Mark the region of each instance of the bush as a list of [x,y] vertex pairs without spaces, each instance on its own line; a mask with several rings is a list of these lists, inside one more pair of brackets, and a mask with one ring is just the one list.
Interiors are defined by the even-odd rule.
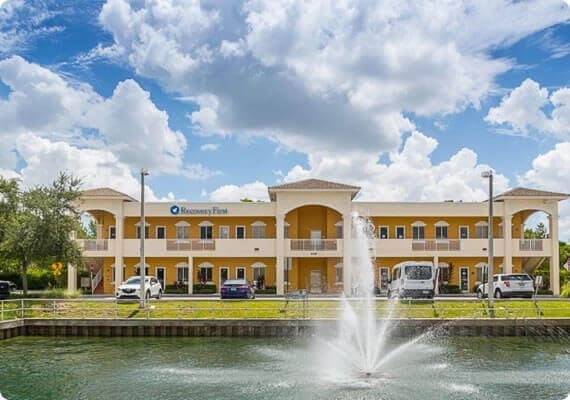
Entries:
[[[46,291],[37,293],[31,293],[24,297],[27,298],[56,299],[67,299],[78,298],[82,296],[82,291],[69,291],[65,289],[51,289]],[[11,298],[15,299],[24,298],[23,294],[17,293],[12,293]]]
[[276,294],[276,286],[267,286],[263,289],[257,289],[255,292],[255,294]]
[[551,295],[553,294],[552,290],[545,289],[542,289],[538,290],[537,294],[540,295]]
[[188,286],[186,285],[166,285],[165,292],[165,293],[172,294],[187,294],[188,292]]
[[[28,281],[28,289],[33,290],[42,290],[57,286],[57,278],[53,276],[52,272],[49,270],[40,269],[36,268],[30,268],[27,273]],[[22,288],[22,277],[21,273],[17,272],[4,272],[0,274],[0,280],[5,280],[14,282],[18,288]]]
[[194,284],[193,287],[193,293],[196,294],[213,294],[217,292],[217,286],[214,284],[208,284],[204,285],[198,284]]
[[562,298],[570,298],[570,284],[567,284],[562,288],[560,296]]
[[461,294],[462,292],[459,286],[457,285],[447,285],[446,287],[442,287],[440,291],[443,294]]

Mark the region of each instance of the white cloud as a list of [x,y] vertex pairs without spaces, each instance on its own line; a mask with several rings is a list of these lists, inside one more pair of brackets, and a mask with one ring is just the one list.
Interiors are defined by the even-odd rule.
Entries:
[[200,148],[201,151],[216,151],[220,148],[220,144],[216,143],[206,143],[208,144],[203,144]]
[[182,175],[191,180],[203,180],[208,179],[215,176],[221,175],[221,171],[215,170],[211,170],[207,168],[200,164],[191,164],[193,165],[186,166],[182,172]]
[[142,0],[135,7],[123,0],[108,0],[99,16],[102,26],[113,35],[114,44],[125,61],[140,74],[157,80],[168,90],[195,101],[199,108],[190,117],[203,134],[266,135],[287,147],[307,153],[315,151],[340,152],[365,152],[369,155],[396,150],[403,135],[415,129],[404,113],[429,116],[456,112],[470,106],[478,107],[483,99],[495,90],[495,77],[513,67],[513,61],[493,58],[490,53],[498,48],[511,45],[522,38],[570,18],[570,9],[561,0],[472,2],[468,1],[405,2],[390,0],[381,3],[359,0],[322,0],[309,2],[286,0],[248,0],[242,6],[233,2],[203,3],[196,1],[167,0],[159,2]]
[[[524,186],[528,186],[551,191],[568,193],[570,186],[570,142],[563,142],[555,145],[554,149],[538,156],[533,161],[532,168],[523,175],[518,178],[520,184]],[[570,241],[570,201],[568,200],[561,203],[559,212],[560,216],[559,224],[560,238],[566,241]]]
[[[525,79],[520,86],[514,89],[502,99],[498,107],[491,108],[485,119],[488,123],[499,125],[505,124],[511,126],[513,134],[528,135],[535,132],[565,139],[570,138],[570,87],[565,87],[554,91],[549,95],[547,88],[541,88],[539,84],[531,79]],[[545,111],[551,107],[550,115]]]
[[[386,164],[377,162],[377,158],[371,157],[364,153],[357,153],[341,155],[320,154],[309,156],[309,169],[297,165],[289,171],[284,180],[291,181],[313,177],[358,185],[362,188],[359,200],[382,201],[440,201],[448,199],[470,201],[481,201],[487,197],[487,182],[481,178],[481,172],[491,167],[478,163],[476,154],[471,149],[463,148],[449,159],[438,164],[432,162],[431,155],[437,146],[437,141],[419,132],[414,132],[405,142],[401,150],[390,154],[390,162]],[[508,189],[508,179],[500,174],[495,174],[495,188],[497,193]]]
[[210,200],[218,202],[228,202],[239,201],[245,197],[254,201],[268,201],[267,185],[259,181],[254,182],[245,184],[240,186],[234,185],[225,185],[218,188],[210,193]]
[[112,151],[120,161],[134,169],[145,167],[156,173],[178,174],[184,169],[183,154],[187,144],[183,134],[170,128],[168,124],[168,114],[155,106],[148,92],[144,90],[133,80],[129,79],[118,83],[111,97],[105,99],[98,94],[87,84],[67,80],[46,68],[29,62],[17,56],[0,61],[0,79],[10,88],[11,92],[6,100],[0,100],[0,140],[5,143],[8,149],[13,148],[16,139],[19,135],[28,133],[53,139],[63,139],[75,145],[86,145]]

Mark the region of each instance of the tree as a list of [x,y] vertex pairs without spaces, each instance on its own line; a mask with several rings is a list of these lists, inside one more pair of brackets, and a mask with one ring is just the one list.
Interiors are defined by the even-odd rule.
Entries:
[[74,205],[80,196],[79,187],[81,183],[79,179],[74,178],[66,173],[61,173],[50,186],[38,186],[24,191],[20,189],[17,181],[0,180],[0,188],[3,201],[0,223],[0,257],[17,262],[20,266],[24,293],[26,296],[28,291],[27,272],[32,263],[45,267],[54,262],[81,264],[82,260],[80,248],[70,234],[79,229],[79,215]]

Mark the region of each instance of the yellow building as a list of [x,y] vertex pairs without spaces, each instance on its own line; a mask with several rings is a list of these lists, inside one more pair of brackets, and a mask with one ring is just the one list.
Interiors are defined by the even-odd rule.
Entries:
[[[359,187],[313,179],[269,187],[270,202],[196,203],[145,203],[145,250],[147,273],[155,276],[167,287],[183,287],[192,293],[194,284],[205,282],[219,286],[225,279],[244,278],[251,281],[263,281],[264,287],[275,287],[278,295],[296,289],[306,289],[313,293],[341,293],[350,279],[352,216],[355,212],[369,218],[374,227],[375,238],[369,246],[376,266],[376,282],[379,290],[385,290],[388,273],[395,264],[408,260],[429,260],[439,267],[439,288],[456,284],[463,292],[471,291],[480,280],[487,261],[488,233],[488,202],[419,202],[411,203],[354,201]],[[558,202],[567,198],[565,194],[518,188],[496,196],[494,202],[494,235],[495,273],[530,272],[546,257],[550,257],[551,277],[558,276]],[[138,273],[140,252],[140,202],[110,188],[83,191],[80,209],[96,219],[97,239],[82,240],[84,255],[96,278],[97,292],[113,294],[117,283]],[[524,239],[524,225],[529,216],[540,211],[549,214],[549,239]],[[77,285],[75,269],[70,267],[69,286],[74,289]],[[559,282],[553,278],[550,286],[555,294],[559,294]]]

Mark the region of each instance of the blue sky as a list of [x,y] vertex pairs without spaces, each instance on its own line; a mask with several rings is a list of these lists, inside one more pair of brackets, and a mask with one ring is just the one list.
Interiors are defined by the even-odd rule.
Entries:
[[[486,168],[495,169],[498,192],[521,185],[570,193],[570,7],[567,0],[549,0],[520,2],[504,0],[440,2],[362,1],[352,0],[284,1],[112,0],[98,1],[0,0],[0,175],[20,178],[27,185],[49,182],[62,168],[83,177],[85,187],[109,186],[136,196],[138,168],[149,167],[148,195],[153,200],[232,201],[244,197],[266,200],[266,187],[281,182],[314,177],[361,185],[361,200],[420,201],[455,199],[482,201],[487,187],[479,174]],[[570,239],[570,205],[561,205],[561,231]]]

